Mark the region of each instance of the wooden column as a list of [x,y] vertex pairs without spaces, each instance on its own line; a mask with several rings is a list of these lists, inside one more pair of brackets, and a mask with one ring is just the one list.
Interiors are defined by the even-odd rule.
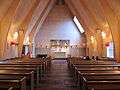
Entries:
[[21,57],[23,45],[23,40],[24,42],[23,38],[24,40],[24,30],[20,29],[22,30],[19,30],[18,35],[19,33],[18,38],[18,56]]
[[101,4],[103,8],[106,19],[108,22],[113,38],[113,40],[115,47],[115,60],[118,62],[120,62],[120,32],[119,28],[120,24],[119,26],[119,21],[117,17],[114,13],[110,6],[109,5],[107,1],[108,0],[100,0]]
[[96,56],[102,57],[103,53],[103,43],[101,34],[101,30],[97,30],[96,33],[96,37],[97,45],[97,49],[98,55]]

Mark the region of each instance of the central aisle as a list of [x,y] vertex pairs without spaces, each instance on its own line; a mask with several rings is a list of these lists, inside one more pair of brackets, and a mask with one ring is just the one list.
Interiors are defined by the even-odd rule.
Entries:
[[37,90],[78,90],[76,85],[73,79],[72,75],[69,70],[67,66],[67,61],[65,60],[52,60],[52,61],[50,69],[42,79],[40,85],[39,89]]

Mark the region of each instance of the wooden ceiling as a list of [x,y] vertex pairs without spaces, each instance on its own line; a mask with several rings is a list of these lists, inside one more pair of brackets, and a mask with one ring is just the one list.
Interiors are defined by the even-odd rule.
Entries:
[[[9,30],[7,31],[11,31],[11,30],[15,31],[19,29],[24,29],[24,33],[25,33],[28,35],[32,33],[35,33],[34,29],[37,29],[37,26],[38,28],[41,22],[42,24],[42,20],[45,21],[42,18],[44,17],[45,19],[45,13],[49,13],[49,12],[54,6],[56,1],[63,3],[63,0],[0,0],[0,19],[1,23],[6,24],[4,23],[8,24]],[[120,0],[65,0],[66,5],[68,6],[73,15],[76,15],[79,19],[86,31],[87,32],[95,33],[95,31],[98,27],[99,28],[102,30],[107,29],[105,28],[110,28],[110,25],[108,19],[107,21],[107,16],[105,12],[106,12],[107,8],[111,10],[115,17],[116,16],[119,20],[120,12]],[[36,28],[35,27],[35,25],[37,25]],[[36,24],[39,23],[39,25]],[[104,6],[103,4],[104,2]],[[11,23],[8,23],[9,22]]]
[[[0,0],[0,38],[2,43],[0,45],[1,48],[4,48],[6,45],[7,39],[10,35],[11,34],[16,31],[22,32],[20,35],[19,42],[20,44],[18,45],[22,45],[25,38],[25,37],[30,36],[31,43],[33,39],[34,41],[34,37],[38,31],[48,14],[52,8],[54,8],[55,3],[56,5],[56,1],[58,1],[62,2],[62,0]],[[120,46],[120,37],[119,33],[120,33],[119,27],[120,15],[120,0],[64,0],[65,3],[68,7],[73,15],[77,16],[79,20],[83,26],[85,30],[87,36],[96,34],[95,33],[98,28],[102,31],[108,31],[112,33],[113,38],[115,42],[119,42],[118,46]]]

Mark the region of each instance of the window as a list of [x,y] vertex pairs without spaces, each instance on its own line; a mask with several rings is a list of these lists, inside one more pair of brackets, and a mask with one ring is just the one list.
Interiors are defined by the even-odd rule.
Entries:
[[78,20],[76,16],[74,16],[73,20],[75,23],[77,27],[81,33],[84,33],[84,30],[82,26]]
[[108,47],[107,48],[107,57],[114,58],[114,47],[113,42],[110,42]]

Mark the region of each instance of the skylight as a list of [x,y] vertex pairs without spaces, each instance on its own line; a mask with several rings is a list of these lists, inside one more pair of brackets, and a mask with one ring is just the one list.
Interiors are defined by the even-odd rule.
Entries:
[[76,16],[74,16],[73,20],[81,33],[84,33],[84,30],[82,26],[78,20]]

